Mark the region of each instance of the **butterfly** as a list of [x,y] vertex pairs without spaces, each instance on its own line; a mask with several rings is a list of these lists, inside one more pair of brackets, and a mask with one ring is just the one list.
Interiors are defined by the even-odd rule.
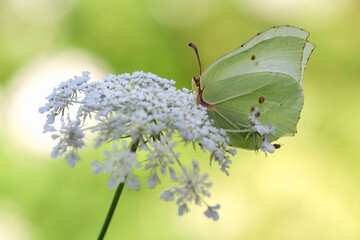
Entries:
[[[216,60],[202,73],[200,60],[197,48],[193,43],[188,44],[195,50],[200,67],[200,76],[193,79],[193,88],[195,89],[197,102],[207,108],[209,118],[213,119],[215,127],[224,129],[231,142],[231,146],[246,149],[259,149],[259,143],[265,141],[263,136],[251,130],[254,125],[248,117],[255,108],[259,113],[258,119],[264,124],[269,124],[276,129],[275,134],[269,134],[269,141],[273,142],[281,137],[293,135],[297,132],[296,128],[304,102],[304,95],[302,87],[305,68],[315,45],[308,41],[309,33],[302,29],[290,26],[276,26],[259,33],[239,47],[227,53]],[[281,146],[277,144],[273,147]]]

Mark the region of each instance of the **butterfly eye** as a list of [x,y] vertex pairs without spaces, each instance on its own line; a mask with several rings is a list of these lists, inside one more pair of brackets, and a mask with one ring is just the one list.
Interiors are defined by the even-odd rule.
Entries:
[[256,59],[256,56],[254,55],[252,55],[251,60],[255,61],[254,60]]

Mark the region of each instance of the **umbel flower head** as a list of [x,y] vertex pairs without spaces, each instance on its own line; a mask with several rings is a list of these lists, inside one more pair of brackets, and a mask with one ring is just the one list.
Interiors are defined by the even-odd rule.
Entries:
[[[148,174],[146,184],[149,188],[153,188],[160,183],[162,177],[169,177],[175,184],[172,188],[164,191],[159,197],[167,201],[175,200],[179,207],[179,215],[189,212],[189,204],[206,206],[205,216],[214,220],[219,218],[217,211],[221,205],[210,206],[206,203],[204,197],[210,197],[209,189],[213,183],[207,181],[208,175],[200,172],[199,163],[193,159],[183,159],[180,153],[175,150],[178,143],[191,144],[195,147],[199,147],[205,152],[210,152],[211,160],[219,165],[221,171],[229,174],[228,169],[231,162],[230,156],[236,154],[235,149],[228,148],[229,142],[225,131],[214,127],[206,112],[206,109],[197,103],[194,95],[186,89],[179,90],[174,87],[175,81],[161,78],[151,73],[136,72],[132,74],[112,75],[107,76],[101,81],[90,81],[90,73],[84,71],[81,76],[61,83],[47,98],[47,103],[39,109],[40,113],[47,113],[47,120],[44,127],[44,132],[53,132],[53,138],[58,140],[58,144],[53,148],[52,157],[64,156],[69,166],[74,167],[80,160],[77,150],[85,146],[84,138],[87,132],[96,133],[94,148],[112,142],[113,147],[111,151],[104,151],[104,159],[92,161],[92,166],[96,174],[105,173],[110,175],[108,187],[112,189],[125,182],[128,188],[139,189],[141,184],[136,174],[140,168]],[[78,105],[76,116],[71,119],[68,110],[74,105]],[[58,130],[54,125],[58,116],[60,120],[61,126]],[[92,117],[96,119],[96,124],[86,122]]]

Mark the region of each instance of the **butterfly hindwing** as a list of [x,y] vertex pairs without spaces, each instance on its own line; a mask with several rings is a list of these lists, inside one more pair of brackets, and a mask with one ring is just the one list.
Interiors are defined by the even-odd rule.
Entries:
[[210,118],[214,119],[216,126],[225,130],[230,138],[233,146],[250,149],[254,149],[252,136],[249,140],[248,132],[244,132],[245,126],[249,124],[248,116],[252,107],[258,107],[261,114],[260,119],[265,125],[268,121],[276,127],[276,134],[269,137],[273,141],[282,136],[289,135],[293,135],[296,131],[296,127],[303,104],[303,96],[302,89],[298,82],[286,74],[278,73],[273,73],[261,72],[259,73],[250,73],[237,76],[210,85],[205,88],[202,96],[204,101],[215,106],[208,111]]

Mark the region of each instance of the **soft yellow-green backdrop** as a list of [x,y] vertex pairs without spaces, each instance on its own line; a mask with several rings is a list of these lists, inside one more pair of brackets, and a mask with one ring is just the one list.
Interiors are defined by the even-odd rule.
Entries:
[[215,167],[209,168],[208,157],[185,149],[179,149],[190,158],[194,155],[203,162],[202,169],[209,172],[214,185],[209,203],[221,203],[220,220],[215,222],[205,218],[200,207],[192,207],[190,213],[182,217],[177,216],[176,204],[160,200],[158,196],[170,182],[165,182],[154,190],[124,191],[106,239],[209,239],[344,240],[360,239],[360,151],[359,147],[360,63],[360,2],[355,0],[129,0],[123,1],[65,0],[1,0],[0,5],[0,239],[95,239],[98,233],[113,195],[106,187],[107,177],[91,175],[90,162],[102,154],[89,148],[82,150],[82,162],[71,170],[62,159],[53,160],[48,156],[54,143],[48,135],[41,134],[44,118],[37,110],[53,86],[87,69],[97,80],[110,72],[116,74],[141,70],[177,81],[177,87],[191,87],[191,76],[199,74],[194,52],[186,45],[191,41],[198,45],[204,68],[222,54],[237,47],[257,33],[275,25],[289,24],[306,29],[311,33],[310,40],[317,45],[307,67],[304,84],[305,102],[296,137],[281,139],[282,148],[266,158],[262,153],[240,150],[230,169],[230,177],[226,176]]

